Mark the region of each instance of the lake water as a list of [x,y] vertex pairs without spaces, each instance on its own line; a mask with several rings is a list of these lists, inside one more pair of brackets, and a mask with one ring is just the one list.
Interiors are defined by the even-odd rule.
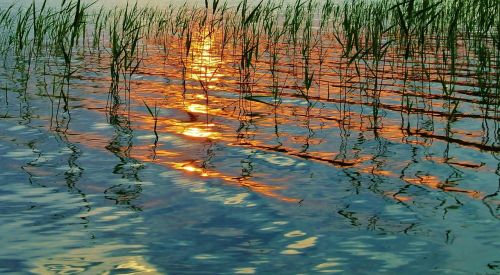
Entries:
[[[238,64],[238,47],[220,51],[221,34],[195,33],[190,56],[185,59],[177,37],[170,37],[166,53],[158,40],[146,40],[142,64],[131,77],[129,93],[120,83],[116,99],[110,96],[109,55],[105,48],[100,56],[91,50],[75,54],[72,66],[78,69],[63,86],[69,97],[69,111],[63,111],[64,100],[57,96],[61,82],[61,57],[39,56],[27,79],[25,72],[27,62],[17,60],[12,53],[1,58],[5,60],[0,75],[0,273],[83,274],[304,274],[327,273],[365,274],[381,273],[492,274],[500,273],[499,188],[499,119],[497,112],[489,117],[478,97],[466,92],[476,89],[466,76],[457,89],[461,103],[458,115],[448,116],[447,100],[433,95],[441,93],[442,86],[436,82],[411,82],[413,110],[407,113],[399,101],[402,80],[388,68],[381,96],[380,119],[374,127],[373,106],[360,91],[361,78],[352,80],[352,91],[338,84],[343,59],[332,41],[322,78],[310,91],[311,105],[297,91],[300,80],[292,59],[284,53],[278,68],[281,104],[275,106],[269,91],[273,84],[268,59],[264,53],[252,74],[252,96],[241,97],[242,84]],[[145,105],[158,110],[156,123]]]

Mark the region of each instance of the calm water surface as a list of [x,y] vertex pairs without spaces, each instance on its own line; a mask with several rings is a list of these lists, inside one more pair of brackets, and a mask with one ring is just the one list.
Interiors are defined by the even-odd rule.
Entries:
[[[328,90],[328,100],[319,99],[312,108],[290,88],[284,88],[282,104],[277,107],[255,100],[244,100],[239,95],[238,70],[231,55],[223,56],[212,46],[218,41],[205,38],[195,41],[183,84],[177,42],[171,41],[171,52],[166,56],[158,43],[149,42],[143,65],[132,77],[131,91],[124,101],[112,103],[109,97],[109,60],[92,54],[79,56],[74,62],[80,68],[70,80],[70,112],[57,111],[58,98],[50,96],[53,87],[52,78],[35,73],[26,83],[13,58],[6,58],[6,68],[0,69],[0,267],[0,273],[85,274],[222,274],[285,273],[304,274],[327,273],[367,274],[379,273],[494,274],[500,272],[498,117],[483,118],[475,101],[464,102],[463,116],[451,122],[437,112],[405,114],[396,108],[400,102],[390,87],[383,93],[383,126],[376,130],[371,127],[371,108],[354,92],[348,104],[338,99],[342,91]],[[153,119],[143,103],[160,108],[156,137]],[[254,84],[257,91],[272,80],[263,73]],[[294,86],[293,79],[282,77],[282,87]],[[388,86],[399,87],[395,76]],[[285,75],[289,67],[284,61],[281,69]],[[327,90],[312,91],[325,97]],[[439,98],[430,105],[443,106]]]

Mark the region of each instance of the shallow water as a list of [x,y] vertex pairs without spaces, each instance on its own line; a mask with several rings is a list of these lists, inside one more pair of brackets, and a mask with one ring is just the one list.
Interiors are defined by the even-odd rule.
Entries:
[[[106,8],[123,7],[127,5],[127,3],[130,5],[136,4],[141,7],[165,7],[169,5],[181,6],[185,3],[190,6],[196,6],[200,7],[204,6],[204,1],[190,0],[171,0],[167,1],[161,0],[115,0],[111,1],[101,0],[82,0],[82,3],[92,4],[95,9],[102,7]],[[50,6],[57,7],[61,5],[62,0],[36,0],[26,1],[4,0],[0,0],[0,7],[6,7],[13,4],[20,5],[30,5],[33,1],[39,6],[45,2]],[[248,3],[251,4],[256,4],[260,1],[253,0],[249,0]],[[289,3],[293,2],[293,0],[286,0],[285,3]],[[225,1],[230,5],[232,1]]]
[[[240,94],[241,85],[235,56],[218,52],[218,35],[211,39],[202,34],[193,45],[193,54],[186,62],[185,87],[182,79],[178,41],[171,40],[168,56],[155,41],[149,41],[143,64],[131,78],[129,94],[120,86],[120,100],[109,99],[109,59],[85,53],[74,61],[79,70],[71,77],[69,88],[69,112],[62,111],[57,97],[52,96],[52,75],[34,74],[25,83],[14,58],[7,58],[7,69],[0,69],[0,235],[0,273],[87,273],[145,274],[182,273],[223,274],[284,273],[415,274],[425,272],[440,274],[460,274],[500,272],[499,200],[498,117],[486,115],[477,98],[465,92],[475,88],[466,77],[462,88],[460,111],[455,117],[446,116],[445,99],[429,95],[441,93],[439,83],[424,83],[430,90],[413,87],[415,107],[410,113],[400,106],[400,80],[396,74],[388,77],[381,95],[382,116],[380,125],[373,127],[372,107],[356,88],[345,97],[344,89],[335,86],[338,75],[325,73],[323,82],[310,91],[313,107],[297,94],[293,69],[286,60],[280,63],[282,103],[275,108],[267,91],[273,80],[263,69],[270,64],[262,57],[252,87],[253,96],[245,99]],[[338,49],[331,47],[332,54],[324,66],[334,68],[343,62],[335,54]],[[159,107],[157,126],[147,110],[145,104]],[[47,62],[57,69],[57,60]]]

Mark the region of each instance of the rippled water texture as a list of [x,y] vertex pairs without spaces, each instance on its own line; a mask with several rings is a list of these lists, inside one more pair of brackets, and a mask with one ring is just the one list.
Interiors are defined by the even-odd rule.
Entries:
[[[181,274],[328,273],[369,274],[378,273],[495,274],[500,272],[499,153],[498,98],[488,103],[477,92],[483,87],[472,66],[459,57],[453,76],[437,60],[445,53],[429,54],[427,60],[405,61],[398,46],[388,52],[385,61],[373,69],[373,59],[351,62],[329,30],[312,40],[309,64],[302,55],[303,41],[296,45],[285,35],[270,49],[264,31],[253,38],[226,37],[237,30],[224,29],[224,24],[213,27],[199,24],[204,8],[191,14],[186,17],[195,18],[189,27],[190,43],[181,32],[143,35],[132,67],[139,64],[134,72],[120,70],[118,82],[110,74],[112,50],[108,26],[96,48],[90,30],[73,52],[70,71],[64,64],[64,54],[45,51],[34,57],[4,45],[0,73],[0,273],[84,274]],[[245,55],[244,40],[260,46],[249,67],[241,57]],[[305,88],[304,73],[315,77],[309,90]],[[442,93],[454,82],[454,93],[448,97]],[[465,56],[466,46],[457,48],[459,56]],[[489,83],[497,86],[493,76]],[[279,60],[273,63],[273,52]]]

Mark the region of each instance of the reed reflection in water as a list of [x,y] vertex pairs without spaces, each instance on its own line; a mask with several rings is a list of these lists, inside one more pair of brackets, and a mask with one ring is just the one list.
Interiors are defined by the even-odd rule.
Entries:
[[[47,10],[24,17],[15,12],[0,20],[0,49],[5,63],[0,68],[0,182],[1,235],[0,273],[131,273],[144,274],[185,273],[278,273],[288,270],[303,274],[320,273],[449,273],[494,272],[498,270],[499,167],[498,154],[498,60],[493,27],[478,33],[484,27],[472,19],[478,14],[493,14],[497,4],[484,1],[491,10],[463,2],[464,6],[438,2],[426,7],[423,1],[356,3],[345,4],[304,2],[288,4],[265,2],[255,7],[242,2],[239,8],[225,5],[196,8],[186,6],[147,10],[132,5],[106,13],[69,3],[61,10]],[[57,40],[53,33],[35,32],[32,26],[49,22],[75,36]],[[29,31],[10,40],[17,22],[26,20]],[[421,29],[419,18],[424,16],[433,33]],[[455,17],[463,31],[448,28]],[[398,14],[414,19],[402,22]],[[33,15],[46,21],[32,22]]]

